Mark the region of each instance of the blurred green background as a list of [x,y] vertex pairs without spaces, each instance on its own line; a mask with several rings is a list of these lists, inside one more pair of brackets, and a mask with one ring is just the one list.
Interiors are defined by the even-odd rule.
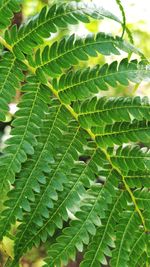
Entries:
[[[149,60],[150,56],[149,42],[150,36],[150,27],[149,4],[149,0],[136,1],[138,0],[128,0],[130,1],[123,0],[122,3],[124,7],[126,13],[127,21],[127,25],[132,32],[135,44],[136,47],[140,48]],[[91,32],[94,33],[100,31],[109,33],[113,33],[115,35],[121,35],[122,30],[119,24],[113,22],[108,20],[99,21],[99,22],[93,20],[91,23],[86,25],[80,24],[77,27],[73,26],[65,30],[61,30],[58,34],[47,40],[47,43],[50,44],[55,40],[59,40],[63,36],[75,32],[80,36],[83,36]],[[45,4],[51,5],[54,3],[70,2],[71,1],[51,0],[22,0],[22,12],[16,14],[12,24],[16,23],[19,27],[21,23],[25,22],[32,16],[39,12]],[[40,249],[35,249],[35,248],[22,259],[21,266],[26,267],[38,267],[42,266],[42,259],[45,255],[45,247],[49,246],[47,244],[42,245]],[[2,151],[4,145],[4,141],[9,137],[10,129],[10,123],[16,110],[16,106],[18,101],[20,97],[19,91],[10,106],[10,113],[8,114],[7,123],[0,123],[0,150]],[[90,0],[82,1],[76,1],[79,2],[92,2],[109,10],[116,15],[121,19],[121,15],[118,6],[114,0]],[[119,85],[117,89],[111,88],[107,94],[114,96],[126,96],[135,94],[134,88],[131,84],[129,87],[123,87]],[[89,60],[88,63],[81,63],[80,67],[96,65],[97,63],[102,64],[117,59],[120,61],[120,57],[108,56],[110,57],[105,58],[102,56],[97,57],[99,58]],[[137,95],[150,95],[150,85],[147,83],[142,83],[138,88],[136,92]],[[72,267],[79,266],[79,262],[82,255],[78,255],[78,259],[76,263],[71,263],[67,266]],[[12,247],[8,240],[6,240],[6,247]],[[122,53],[121,58],[125,57]],[[51,240],[47,241],[51,243]],[[127,36],[124,37],[127,39]]]

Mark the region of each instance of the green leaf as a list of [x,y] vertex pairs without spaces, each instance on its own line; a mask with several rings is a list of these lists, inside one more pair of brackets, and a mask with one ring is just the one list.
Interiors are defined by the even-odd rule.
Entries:
[[20,63],[11,53],[7,52],[6,52],[0,62],[0,71],[1,75],[0,80],[0,111],[1,121],[5,121],[6,117],[7,114],[9,110],[8,106],[14,97],[16,93],[16,89],[20,89],[21,85],[21,83],[24,79],[24,74],[23,76],[22,70],[24,70],[27,68],[23,65],[20,65]]
[[121,145],[125,143],[134,142],[134,143],[139,142],[147,143],[148,144],[150,140],[150,125],[148,121],[138,121],[134,120],[134,121],[130,123],[128,122],[118,122],[111,124],[105,124],[100,127],[92,127],[92,132],[95,134],[96,138],[96,142],[102,147],[113,147],[115,143],[117,145]]
[[[64,37],[61,41],[57,42],[57,41],[53,43],[51,47],[46,46],[43,51],[37,50],[35,55],[35,59],[32,60],[32,64],[36,69],[36,73],[41,81],[45,81],[39,76],[45,75],[49,75],[52,77],[56,77],[61,75],[63,69],[69,68],[73,65],[77,65],[82,61],[87,61],[91,56],[96,58],[99,54],[108,55],[114,54],[119,55],[121,50],[122,50],[128,53],[132,52],[139,53],[135,48],[118,37],[115,38],[110,35],[101,32],[95,35],[89,35],[85,38],[76,38],[74,34],[68,37]],[[73,79],[68,79],[69,75],[73,76],[73,73],[69,73],[68,75],[63,75],[60,83],[57,87],[63,91],[68,90],[68,91],[71,89],[64,88],[67,84],[64,84],[65,80],[70,84],[70,81],[79,83],[78,79],[76,82],[76,77],[70,77]],[[100,67],[95,70],[87,70],[87,74],[86,79],[89,75],[90,81],[92,78],[92,74],[94,79],[101,74]],[[114,66],[114,71],[111,66],[109,67],[111,71],[116,72],[116,66]],[[81,76],[81,83],[86,82],[85,77],[83,77],[83,81]],[[79,74],[77,71],[77,78],[79,78]],[[63,88],[61,86],[61,81],[63,82]]]
[[2,194],[7,191],[5,187],[9,180],[9,183],[13,184],[15,179],[15,174],[21,171],[21,163],[25,162],[27,158],[27,154],[31,156],[34,152],[34,148],[37,143],[36,138],[38,134],[39,136],[41,124],[47,110],[47,103],[44,101],[42,89],[39,83],[30,83],[28,87],[26,85],[22,87],[22,91],[27,91],[23,96],[21,101],[18,105],[19,109],[16,113],[16,117],[12,124],[13,128],[11,134],[12,135],[6,142],[7,146],[3,151],[3,155],[1,158],[0,166],[1,176],[1,183],[0,190]]
[[16,13],[20,11],[20,7],[21,1],[19,0],[20,1],[14,0],[1,0],[0,5],[0,29],[2,30],[8,27],[9,26],[14,15],[13,13]]
[[[50,247],[48,260],[47,258],[46,263],[48,263],[44,266],[61,266],[61,264],[67,264],[70,257],[69,250],[74,251],[73,256],[75,253],[75,248],[80,251],[82,251],[83,245],[86,244],[91,235],[95,235],[96,231],[95,225],[97,225],[95,220],[95,216],[102,218],[105,216],[105,210],[107,210],[107,204],[112,202],[112,197],[105,197],[109,195],[107,185],[109,189],[109,179],[114,179],[114,186],[111,187],[112,195],[115,195],[116,193],[115,187],[117,184],[115,173],[110,170],[109,175],[106,182],[104,187],[99,186],[99,185],[91,187],[91,188],[87,193],[87,197],[83,203],[80,211],[75,214],[76,219],[71,222],[68,228],[63,229],[62,235],[57,238],[57,242]],[[85,238],[89,236],[89,238]]]
[[16,35],[12,37],[13,33],[13,30],[6,32],[5,36],[6,40],[9,44],[13,46],[13,51],[18,58],[22,59],[22,52],[26,54],[31,54],[33,48],[37,47],[38,45],[43,43],[43,38],[49,38],[51,34],[57,32],[59,28],[64,28],[68,26],[66,25],[73,24],[78,24],[80,21],[86,23],[90,22],[89,17],[96,19],[101,19],[105,17],[108,17],[120,23],[120,21],[114,16],[110,14],[106,11],[102,9],[96,10],[97,8],[90,6],[89,10],[85,5],[77,5],[79,4],[73,5],[63,4],[59,6],[53,5],[48,10],[45,6],[39,14],[30,20],[22,27],[18,30]]
[[134,119],[133,118],[140,121],[144,119],[149,121],[150,115],[150,109],[149,100],[146,96],[142,98],[138,96],[136,97],[109,97],[111,98],[104,97],[97,99],[97,97],[91,98],[86,101],[76,104],[75,109],[77,111],[81,125],[85,128],[90,128],[93,126],[100,126],[104,124],[110,124],[114,122],[124,122],[122,121],[130,122]]
[[111,205],[109,205],[109,210],[108,208],[106,219],[102,219],[102,224],[99,228],[98,226],[96,234],[92,240],[89,244],[84,256],[84,260],[82,262],[80,266],[83,267],[90,267],[98,266],[101,264],[107,264],[106,256],[111,257],[112,255],[110,248],[114,248],[115,246],[114,242],[115,236],[115,227],[118,219],[118,215],[121,213],[123,208],[127,208],[126,207],[127,204],[123,205],[122,203],[126,202],[126,195],[121,192],[114,198]]

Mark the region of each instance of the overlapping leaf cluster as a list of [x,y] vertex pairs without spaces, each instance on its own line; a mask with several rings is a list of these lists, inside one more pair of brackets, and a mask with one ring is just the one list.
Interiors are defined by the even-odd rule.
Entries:
[[[9,105],[18,90],[22,93],[12,125],[10,137],[7,141],[0,160],[0,182],[1,202],[0,225],[0,238],[2,243],[4,237],[8,236],[14,240],[14,255],[10,267],[16,267],[21,257],[34,246],[39,246],[44,242],[48,248],[44,266],[61,266],[76,258],[77,251],[85,252],[80,267],[97,267],[109,263],[111,267],[142,266],[148,266],[150,262],[149,244],[150,216],[149,206],[150,202],[150,153],[149,149],[150,135],[150,100],[146,97],[134,96],[122,97],[102,97],[102,92],[121,85],[128,86],[130,82],[136,84],[150,79],[150,69],[147,61],[141,59],[142,54],[133,46],[118,36],[114,37],[102,32],[82,38],[73,35],[54,42],[51,46],[45,45],[46,38],[70,25],[81,23],[88,23],[93,19],[111,19],[121,23],[114,15],[103,9],[73,4],[48,7],[44,7],[39,14],[32,18],[18,29],[14,26],[8,28],[13,14],[20,8],[17,1],[3,0],[0,4],[0,26],[3,31],[0,41],[4,48],[0,64],[0,120],[5,121]],[[80,69],[80,63],[99,56],[121,55],[121,51],[127,54],[125,59],[102,65]],[[131,53],[138,55],[139,60],[127,60]],[[13,224],[17,228],[14,235],[12,229]]]

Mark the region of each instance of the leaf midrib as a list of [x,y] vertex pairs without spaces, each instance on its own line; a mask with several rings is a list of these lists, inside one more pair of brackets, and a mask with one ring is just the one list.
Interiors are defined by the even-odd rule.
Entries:
[[105,235],[107,231],[107,229],[112,218],[112,215],[115,210],[116,207],[123,193],[121,194],[120,195],[118,199],[117,197],[117,200],[112,209],[110,213],[108,219],[107,217],[107,222],[105,226],[105,229],[103,233],[102,238],[99,244],[93,259],[89,267],[93,267],[92,266],[95,260],[100,249],[102,243],[105,237]]
[[[136,74],[138,72],[146,72],[150,73],[150,70],[146,69],[138,69],[134,70],[129,69],[120,71],[116,70],[115,72],[107,73],[103,75],[101,75],[98,73],[96,73],[100,75],[89,79],[87,79],[83,81],[79,82],[67,87],[67,86],[62,89],[58,90],[58,93],[62,92],[62,93],[66,91],[66,90],[70,90],[75,87],[79,86],[85,83],[87,83],[91,81],[97,80],[98,79],[102,79],[106,77],[106,78],[109,77],[116,75],[127,73],[134,73]],[[121,84],[120,81],[117,80],[117,82]],[[104,80],[104,82],[108,84],[108,82],[105,82]],[[126,77],[126,78],[130,79],[127,77]]]
[[3,176],[3,180],[1,186],[2,189],[1,190],[3,191],[5,179],[6,178],[9,171],[12,165],[12,164],[20,150],[23,142],[28,130],[28,128],[30,121],[32,113],[33,110],[36,102],[39,90],[39,87],[38,87],[36,92],[35,95],[34,100],[32,104],[32,107],[30,107],[30,114],[29,114],[25,130],[19,145],[14,155],[13,155],[11,160],[8,166],[7,165],[7,170],[4,177]]
[[[85,166],[85,167],[80,175],[76,181],[75,184],[73,184],[72,188],[70,190],[67,195],[61,203],[60,205],[55,211],[52,215],[40,229],[36,234],[36,236],[40,234],[40,232],[42,232],[45,227],[46,229],[46,227],[59,211],[63,205],[67,200],[73,191],[79,183],[83,174],[84,174],[87,168],[88,168],[91,161]],[[34,235],[28,242],[27,244],[26,242],[26,246],[27,248],[29,243],[30,244],[35,237]],[[95,153],[96,153],[97,148],[96,148],[91,159],[92,161],[92,157],[93,159]],[[21,249],[24,250],[24,249],[25,248]]]
[[[74,239],[76,239],[76,236],[77,238],[80,232],[81,232],[84,227],[84,226],[88,220],[92,213],[95,208],[96,204],[97,205],[99,198],[104,190],[105,190],[105,187],[103,187],[100,191],[97,197],[96,197],[94,205],[92,205],[92,209],[91,210],[88,214],[82,225],[80,229],[71,240],[67,245],[66,247],[62,249],[61,254],[60,252],[59,256],[55,257],[55,259],[52,259],[54,260],[50,262],[54,263],[55,263],[55,262],[60,255],[66,250],[68,246],[73,243]],[[112,171],[112,169],[111,169],[109,174],[108,177],[108,179]],[[107,185],[107,180],[106,183]]]
[[[19,38],[18,39],[17,41],[13,43],[12,48],[27,37],[28,36],[35,31],[40,27],[47,23],[52,21],[63,16],[61,15],[65,15],[64,16],[71,13],[79,10],[80,11],[82,9],[84,10],[84,8],[76,8],[77,9],[70,10],[66,12],[65,12],[62,14],[60,14],[52,18],[48,18],[48,19],[44,21],[39,24],[37,24],[37,26],[33,29],[32,30],[27,32],[23,37]],[[39,18],[39,16],[37,19],[37,23]],[[48,11],[45,15],[47,16]],[[26,29],[25,26],[24,29]],[[50,32],[51,34],[51,31]]]
[[150,130],[150,125],[149,127],[141,128],[143,127],[139,128],[134,128],[126,130],[122,130],[117,132],[108,132],[95,134],[95,137],[105,137],[106,136],[119,134],[133,132],[139,132],[137,131],[141,132],[140,131]]
[[40,196],[40,200],[37,205],[33,213],[32,212],[32,216],[31,216],[29,221],[27,225],[26,223],[26,227],[22,233],[21,237],[18,240],[17,244],[19,244],[21,239],[22,239],[22,237],[27,229],[28,229],[28,227],[32,221],[32,218],[34,218],[34,216],[40,205],[41,204],[46,192],[47,192],[47,191],[55,176],[55,175],[59,169],[60,166],[68,152],[72,145],[78,133],[79,129],[79,126],[76,130],[76,132],[72,140],[71,141],[71,142],[67,148],[63,156],[57,166],[51,178],[51,179],[47,185],[41,197],[41,194]]
[[[100,40],[94,40],[94,41],[89,43],[85,43],[85,39],[84,42],[84,43],[80,45],[79,43],[78,46],[74,47],[70,50],[63,52],[65,53],[60,54],[57,56],[45,62],[42,63],[44,64],[37,65],[39,66],[35,69],[37,69],[41,68],[50,63],[66,55],[67,54],[72,53],[74,51],[80,49],[78,48],[82,48],[99,44],[104,43],[110,43],[115,44],[118,49],[119,44],[117,47],[117,45],[118,41],[114,39],[114,43],[111,39],[109,40],[104,41]],[[87,55],[88,53],[85,51],[83,52]],[[94,36],[93,34],[93,37],[96,37],[96,35]]]
[[130,218],[126,225],[125,230],[123,233],[123,235],[121,239],[121,242],[119,246],[118,257],[117,255],[116,267],[119,267],[121,265],[118,265],[120,260],[120,255],[122,248],[123,242],[125,238],[125,235],[127,231],[129,226],[132,219],[135,214],[136,211],[134,210],[132,213]]
[[37,158],[34,166],[35,167],[33,167],[31,172],[27,179],[26,180],[25,184],[16,202],[14,207],[12,208],[10,213],[6,220],[5,219],[5,223],[2,234],[0,235],[3,235],[3,233],[5,230],[7,226],[7,222],[9,222],[11,216],[16,208],[18,204],[22,198],[22,196],[23,196],[26,189],[30,180],[31,179],[34,172],[34,171],[38,165],[38,163],[39,163],[44,151],[45,151],[45,149],[49,141],[49,139],[51,135],[52,131],[54,127],[55,122],[59,113],[61,106],[62,105],[60,105],[56,115],[55,120],[54,120],[50,131],[47,137],[44,145],[38,157],[38,160]]
[[80,113],[78,113],[78,115],[79,117],[84,116],[90,115],[94,114],[99,113],[110,111],[121,109],[130,109],[134,108],[143,109],[150,109],[150,105],[146,106],[147,105],[140,105],[142,106],[138,105],[134,105],[130,106],[132,105],[128,106],[123,105],[121,106],[115,107],[103,109],[104,110],[99,110],[91,111]]

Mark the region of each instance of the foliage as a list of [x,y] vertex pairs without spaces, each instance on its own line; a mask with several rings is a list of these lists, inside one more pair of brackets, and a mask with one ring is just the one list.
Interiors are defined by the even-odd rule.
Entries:
[[[123,97],[108,97],[106,93],[111,87],[116,88],[120,85],[125,87],[132,83],[136,85],[150,79],[150,69],[147,61],[139,50],[123,38],[125,30],[131,41],[131,34],[125,25],[126,21],[124,11],[120,1],[117,1],[123,14],[123,23],[115,16],[108,11],[91,6],[86,6],[74,3],[55,5],[50,7],[44,6],[40,13],[33,17],[18,29],[16,25],[10,26],[13,13],[19,10],[18,1],[4,0],[0,2],[0,25],[2,32],[0,39],[3,49],[0,65],[1,74],[0,83],[0,120],[5,122],[9,105],[18,90],[22,93],[18,105],[18,110],[13,121],[10,137],[6,142],[1,156],[0,169],[1,214],[0,219],[0,237],[2,246],[6,237],[10,238],[14,245],[14,252],[10,254],[9,266],[14,267],[18,266],[20,258],[35,246],[45,244],[48,249],[44,266],[58,266],[67,265],[70,259],[75,260],[77,251],[85,252],[81,267],[96,267],[109,263],[111,267],[141,266],[149,266],[150,260],[149,247],[150,213],[148,209],[150,197],[149,187],[150,169],[150,152],[148,147],[150,140],[150,103],[148,97],[133,96]],[[63,36],[60,41],[53,41],[52,45],[47,45],[47,39],[68,26],[80,23],[88,23],[93,20],[103,19],[114,20],[123,26],[123,36],[112,36],[102,32],[84,37],[79,37],[75,35]],[[108,56],[113,55],[117,58],[113,62],[80,69],[80,62],[88,62],[89,58],[96,58],[101,55]],[[136,59],[129,60],[132,53]],[[126,58],[122,59],[122,52],[126,54]],[[4,8],[7,12],[3,13]]]

